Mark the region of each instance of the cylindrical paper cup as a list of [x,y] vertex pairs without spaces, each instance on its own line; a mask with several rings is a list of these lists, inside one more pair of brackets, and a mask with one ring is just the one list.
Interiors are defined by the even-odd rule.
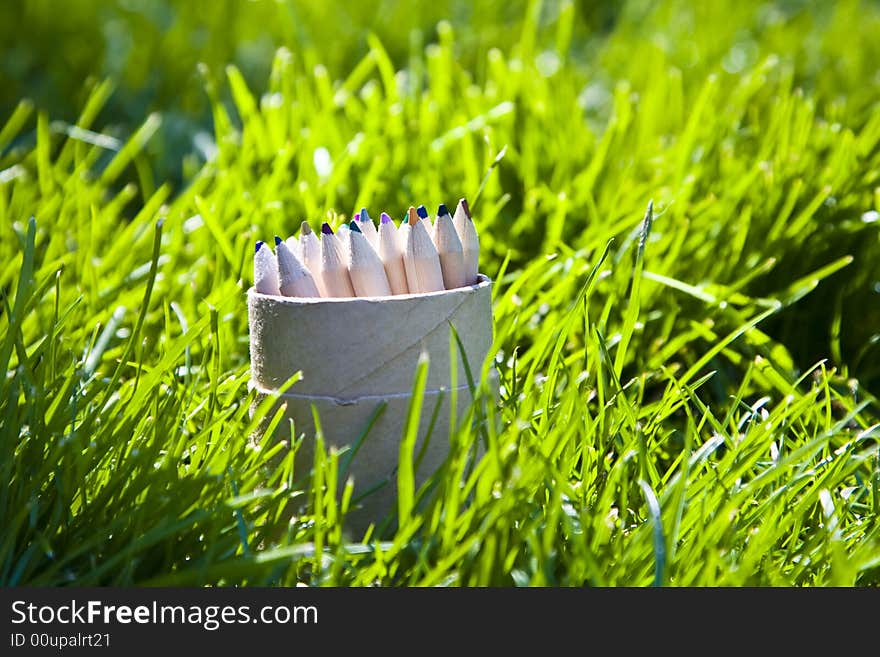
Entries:
[[[455,343],[450,350],[450,324],[456,329],[471,370],[477,377],[492,342],[491,280],[481,275],[475,285],[433,293],[351,298],[298,298],[259,294],[252,287],[248,292],[251,369],[251,386],[256,389],[258,400],[276,390],[298,371],[303,377],[281,395],[278,402],[286,405],[285,418],[293,418],[297,435],[305,431],[307,438],[298,451],[296,465],[300,473],[311,465],[315,447],[308,437],[314,433],[312,406],[318,410],[326,446],[351,446],[363,432],[377,406],[387,403],[349,467],[355,483],[355,496],[385,482],[381,488],[364,498],[361,508],[352,514],[349,525],[358,528],[379,520],[392,509],[396,495],[396,467],[419,354],[427,351],[430,361],[416,449],[420,450],[436,405],[440,404],[427,448],[416,477],[417,485],[438,468],[447,455],[451,396],[457,399],[456,417],[461,417],[471,402],[461,351]],[[457,359],[457,390],[451,395],[451,358]]]

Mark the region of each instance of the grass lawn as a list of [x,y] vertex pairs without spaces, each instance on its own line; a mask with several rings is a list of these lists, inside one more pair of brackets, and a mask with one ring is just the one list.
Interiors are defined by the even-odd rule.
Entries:
[[[74,0],[68,18],[54,15],[48,3],[12,3],[0,10],[11,47],[0,72],[0,299],[0,585],[670,585],[879,585],[880,568],[880,6],[870,2],[632,2],[596,7],[587,2],[417,3],[409,14],[373,1],[356,10],[270,2],[116,3]],[[279,437],[288,429],[263,406],[250,416],[247,303],[254,240],[293,234],[303,219],[338,222],[363,206],[399,217],[410,204],[452,204],[467,195],[482,241],[481,270],[494,280],[495,341],[489,362],[473,373],[478,394],[469,419],[447,437],[451,455],[426,486],[416,489],[400,467],[401,504],[391,532],[342,532],[351,492],[344,486],[346,453],[318,446],[313,468],[293,467],[293,452],[271,438],[254,448],[247,437],[261,420]],[[498,371],[501,392],[494,398],[485,379],[490,365]],[[352,339],[371,339],[371,327],[350,327]],[[61,61],[39,49],[48,37]]]

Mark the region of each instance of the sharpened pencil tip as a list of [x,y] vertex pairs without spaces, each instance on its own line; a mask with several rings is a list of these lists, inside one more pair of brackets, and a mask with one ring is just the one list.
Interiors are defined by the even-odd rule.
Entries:
[[274,238],[276,246],[280,244],[283,241],[279,236],[275,235]]
[[449,212],[445,204],[440,204],[438,208],[437,215],[438,217],[444,215],[449,214]]
[[304,234],[312,234],[312,231],[313,232],[309,223],[305,221],[303,221],[301,225],[301,233]]
[[417,213],[420,218],[424,219],[428,217],[428,213],[427,210],[424,205],[420,205],[417,209]]
[[361,229],[360,228],[355,220],[352,220],[349,225],[350,231],[355,232],[362,233]]
[[392,221],[390,217],[387,213],[383,212],[382,212],[380,216],[380,220],[382,224],[390,223]]
[[415,208],[411,206],[408,210],[407,218],[410,219],[408,223],[415,224],[418,219]]
[[366,208],[361,208],[360,213],[360,221],[362,222],[371,221],[371,217],[368,213]]
[[259,252],[260,248],[264,245],[264,242],[262,241],[257,241],[255,245],[255,253]]
[[468,204],[466,198],[461,198],[458,203],[459,207],[461,207],[468,219],[472,219]]
[[331,227],[330,227],[328,223],[324,222],[321,229],[322,234],[327,235],[332,235],[333,231]]

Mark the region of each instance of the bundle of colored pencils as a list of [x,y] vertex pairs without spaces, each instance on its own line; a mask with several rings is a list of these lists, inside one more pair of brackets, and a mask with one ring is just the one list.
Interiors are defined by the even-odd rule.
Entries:
[[453,217],[444,204],[440,204],[433,224],[425,207],[410,208],[398,227],[386,213],[382,212],[378,229],[364,208],[349,223],[341,225],[335,233],[327,223],[322,224],[320,240],[307,222],[302,222],[299,237],[292,236],[285,240],[275,236],[275,253],[262,240],[256,243],[254,262],[254,287],[259,293],[295,297],[371,297],[434,292],[472,285],[478,281],[479,238],[466,200],[461,198]]

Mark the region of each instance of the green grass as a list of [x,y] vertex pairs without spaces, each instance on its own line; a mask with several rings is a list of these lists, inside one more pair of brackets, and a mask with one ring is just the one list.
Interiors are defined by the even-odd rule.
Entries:
[[[715,3],[696,11],[685,2],[627,2],[604,33],[591,31],[578,4],[532,2],[501,36],[498,24],[478,39],[473,25],[443,21],[427,35],[407,37],[404,61],[380,37],[361,35],[354,60],[314,67],[321,50],[290,34],[262,81],[249,81],[235,65],[202,67],[215,147],[207,163],[189,159],[180,180],[165,179],[150,148],[163,138],[164,113],[145,114],[125,139],[105,133],[100,119],[112,97],[109,84],[97,84],[79,106],[79,119],[59,125],[49,109],[23,101],[0,127],[0,368],[0,584],[9,585],[281,584],[400,585],[876,585],[880,582],[880,311],[877,264],[880,258],[880,105],[876,93],[880,12],[874,4],[850,1],[831,7],[801,3]],[[408,204],[474,199],[473,209],[483,245],[482,270],[495,279],[493,356],[474,376],[479,398],[450,440],[450,456],[425,487],[401,496],[397,527],[387,535],[350,535],[341,531],[352,493],[342,482],[348,454],[318,447],[313,468],[293,467],[293,454],[279,441],[250,446],[246,436],[265,418],[277,438],[287,429],[263,407],[250,417],[246,300],[253,241],[364,206],[399,216]],[[494,399],[485,382],[490,365],[500,374],[500,395]],[[326,148],[333,168],[319,173],[314,160]],[[414,445],[404,440],[400,456],[413,459]],[[399,470],[406,485],[412,470],[406,461]],[[202,87],[192,78],[181,96]]]

